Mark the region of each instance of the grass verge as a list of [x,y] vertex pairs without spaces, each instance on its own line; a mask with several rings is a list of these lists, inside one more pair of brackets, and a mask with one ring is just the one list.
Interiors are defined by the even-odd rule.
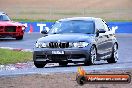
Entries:
[[11,20],[21,22],[54,22],[58,20],[50,20],[38,19],[18,19],[14,18]]
[[12,64],[20,62],[20,63],[23,62],[31,61],[32,59],[32,52],[26,52],[20,51],[16,51],[5,49],[0,49],[0,64]]
[[[58,20],[56,19],[57,20],[52,20],[40,19],[24,19],[14,18],[11,20],[21,22],[56,22]],[[128,19],[123,20],[117,19],[108,19],[110,20],[103,18],[108,22],[132,22],[132,20],[126,20]]]

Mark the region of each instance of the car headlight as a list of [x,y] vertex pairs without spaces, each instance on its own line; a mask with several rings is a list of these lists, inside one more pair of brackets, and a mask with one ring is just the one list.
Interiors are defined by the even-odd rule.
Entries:
[[46,43],[42,43],[41,47],[44,48],[46,48]]
[[89,45],[89,43],[85,42],[76,42],[72,44],[74,45],[72,46],[76,47],[81,48],[85,47]]
[[25,30],[27,28],[24,26],[22,26],[22,30]]
[[46,43],[37,43],[35,44],[36,48],[46,48]]
[[41,48],[41,43],[36,43],[35,46],[37,48]]

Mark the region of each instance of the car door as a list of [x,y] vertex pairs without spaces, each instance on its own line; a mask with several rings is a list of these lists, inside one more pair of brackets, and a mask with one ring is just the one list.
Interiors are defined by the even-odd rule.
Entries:
[[[95,37],[97,38],[95,39],[97,44],[97,53],[99,57],[103,57],[106,51],[107,46],[106,45],[107,39],[107,35],[104,33],[99,33],[99,35]],[[100,30],[101,29],[105,30],[106,31],[104,26],[102,22],[102,20],[98,19],[96,20],[95,21],[96,31]]]
[[106,37],[105,41],[106,41],[104,45],[105,45],[105,52],[108,56],[112,51],[113,44],[112,39],[113,33],[112,32],[105,21],[102,20],[104,27],[106,31],[105,35],[104,36]]

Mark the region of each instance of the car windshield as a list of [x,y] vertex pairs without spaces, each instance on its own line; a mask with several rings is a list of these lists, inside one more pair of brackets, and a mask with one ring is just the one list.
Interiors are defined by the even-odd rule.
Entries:
[[0,15],[0,21],[10,21],[9,17],[6,15]]
[[94,22],[92,21],[88,21],[80,20],[76,21],[78,20],[73,20],[71,21],[64,21],[56,22],[49,32],[49,34],[54,34],[69,33],[80,33],[93,34],[95,29],[94,26]]

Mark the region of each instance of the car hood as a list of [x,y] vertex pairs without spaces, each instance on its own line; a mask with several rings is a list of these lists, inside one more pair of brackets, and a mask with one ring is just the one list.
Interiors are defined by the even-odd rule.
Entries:
[[38,38],[38,42],[72,42],[85,41],[89,41],[93,38],[93,34],[84,34],[78,33],[80,34],[73,33],[75,34],[56,34],[48,35],[39,39]]
[[17,22],[9,21],[0,21],[0,26],[22,26],[22,24]]

